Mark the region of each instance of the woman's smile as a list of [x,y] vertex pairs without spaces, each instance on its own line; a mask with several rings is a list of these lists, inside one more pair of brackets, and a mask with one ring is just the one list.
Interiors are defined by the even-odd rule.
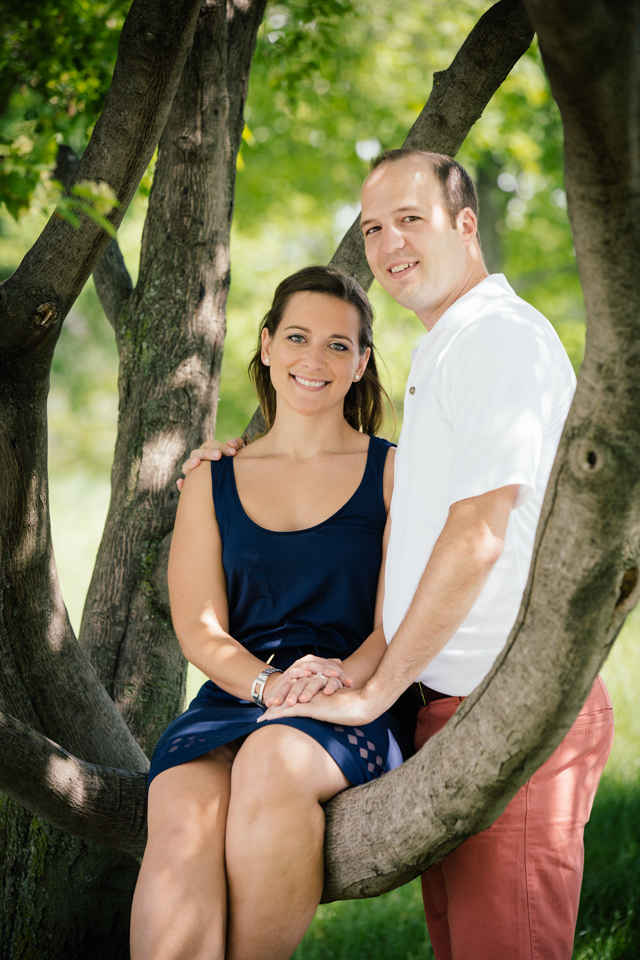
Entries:
[[332,381],[322,380],[311,380],[294,374],[290,374],[293,380],[301,387],[306,390],[312,390],[317,391],[322,389]]

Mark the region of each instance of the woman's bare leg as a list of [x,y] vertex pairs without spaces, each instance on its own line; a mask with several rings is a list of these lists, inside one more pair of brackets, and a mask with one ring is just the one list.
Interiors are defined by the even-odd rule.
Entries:
[[148,822],[149,836],[133,900],[131,931],[131,960],[224,960],[225,950],[227,899],[224,854],[226,820],[229,800],[231,767],[238,745],[228,745],[199,758],[160,773],[150,786]]
[[233,765],[231,795],[228,815],[226,848],[229,909],[227,960],[288,960],[304,934],[315,912],[322,892],[324,868],[323,855],[325,819],[321,804],[350,785],[330,755],[308,735],[286,725],[273,725],[250,735],[241,748]]

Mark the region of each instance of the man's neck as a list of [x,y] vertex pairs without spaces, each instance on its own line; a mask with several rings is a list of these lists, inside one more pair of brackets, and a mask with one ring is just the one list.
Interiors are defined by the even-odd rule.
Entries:
[[424,311],[416,312],[416,314],[427,330],[431,331],[437,322],[452,305],[459,299],[489,276],[483,262],[471,261],[468,269],[460,280],[437,305]]

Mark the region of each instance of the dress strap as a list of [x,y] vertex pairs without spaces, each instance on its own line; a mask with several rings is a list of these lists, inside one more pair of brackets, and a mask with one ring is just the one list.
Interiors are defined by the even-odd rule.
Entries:
[[222,523],[239,511],[238,507],[233,478],[233,457],[222,457],[217,461],[211,461],[211,475],[213,500],[219,527],[222,533]]
[[384,502],[384,486],[383,482],[385,465],[389,448],[394,445],[388,441],[372,435],[370,438],[370,442],[365,472],[356,497],[359,502],[368,504],[370,509],[375,506],[376,511],[381,511],[383,526],[386,515],[386,508]]

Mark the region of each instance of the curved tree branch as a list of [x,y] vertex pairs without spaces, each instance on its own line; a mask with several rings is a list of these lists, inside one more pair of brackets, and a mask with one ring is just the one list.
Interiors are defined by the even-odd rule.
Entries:
[[[168,116],[192,42],[201,0],[134,0],[123,28],[113,77],[103,110],[71,184],[81,181],[106,182],[114,191],[121,205],[108,216],[115,227],[119,225],[152,156]],[[110,241],[108,234],[93,220],[81,214],[81,226],[78,230],[55,213],[16,271],[0,288],[0,308],[3,315],[2,344],[5,353],[32,349],[52,332],[57,330]],[[50,304],[48,324],[33,319],[42,304]]]
[[[499,0],[480,19],[462,46],[448,69],[434,74],[432,91],[426,104],[410,131],[403,146],[455,156],[474,123],[478,120],[490,99],[532,42],[533,32],[522,0]],[[373,279],[365,254],[359,215],[343,238],[331,261],[332,265],[353,276],[368,291]]]
[[[133,290],[133,285],[118,243],[115,237],[109,244],[93,269],[93,278],[97,293],[106,316],[114,329],[121,311]],[[66,187],[70,184],[77,170],[80,159],[72,148],[65,145],[59,145],[54,177]]]
[[105,314],[111,325],[115,330],[122,310],[133,292],[133,284],[117,240],[113,238],[93,269],[93,278],[96,290]]
[[108,845],[136,856],[143,854],[146,841],[147,773],[124,771],[85,762],[73,756],[52,741],[0,710],[0,790],[35,814],[63,831],[92,842]]

